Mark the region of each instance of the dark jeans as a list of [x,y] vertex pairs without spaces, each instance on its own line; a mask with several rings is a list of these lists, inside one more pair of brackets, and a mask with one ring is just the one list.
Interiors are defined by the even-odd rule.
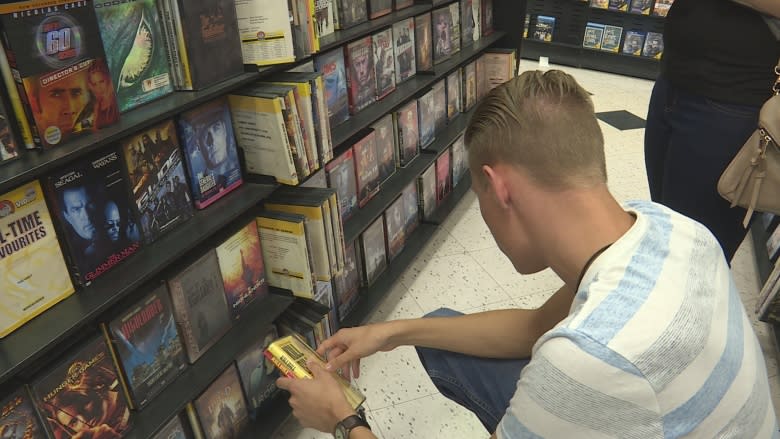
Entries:
[[756,128],[760,107],[727,104],[683,91],[673,86],[665,79],[659,78],[654,87],[649,106],[645,138],[645,162],[652,200],[665,205],[705,225],[717,238],[729,262],[748,231],[741,225],[746,211],[740,207],[733,208],[717,193],[717,183],[722,173],[744,143]]
[[[424,368],[441,394],[473,412],[489,432],[493,433],[504,414],[515,391],[520,372],[530,360],[509,360],[482,358],[429,348],[417,348],[417,352]],[[443,317],[461,315],[459,312],[443,308],[426,315],[425,317]]]

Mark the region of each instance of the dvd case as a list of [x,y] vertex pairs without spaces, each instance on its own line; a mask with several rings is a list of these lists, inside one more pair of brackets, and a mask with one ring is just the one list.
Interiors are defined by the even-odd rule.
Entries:
[[435,106],[435,98],[433,88],[418,99],[419,127],[419,132],[420,136],[419,141],[420,147],[424,149],[434,141],[436,132],[436,125],[434,108]]
[[166,423],[151,439],[187,439],[188,437],[183,425],[181,418],[179,414],[177,414]]
[[476,62],[472,61],[464,66],[462,75],[463,79],[463,107],[462,111],[465,112],[469,111],[476,103],[477,99],[477,87],[476,66]]
[[[263,0],[238,0],[236,6],[237,24],[241,42],[242,59],[245,64],[264,65],[287,63],[295,61],[295,53],[293,39],[293,34],[287,2],[270,2]],[[325,31],[325,27],[319,25],[319,30]],[[325,3],[321,0],[317,0],[316,4]],[[332,18],[331,16],[330,28],[332,33]]]
[[416,62],[416,72],[432,72],[434,63],[431,12],[414,17],[415,30],[414,35]]
[[420,222],[419,211],[419,203],[418,186],[416,181],[413,181],[403,190],[402,195],[404,199],[404,225],[405,233],[407,237],[416,229]]
[[446,127],[448,119],[446,80],[442,79],[433,85],[431,91],[433,95],[433,116],[435,132],[440,132]]
[[473,45],[475,32],[475,17],[473,11],[473,0],[460,0],[460,12],[461,34],[461,46]]
[[375,132],[376,155],[378,162],[379,173],[378,178],[378,184],[379,186],[395,173],[396,155],[395,131],[394,122],[392,114],[387,114],[371,126]]
[[135,212],[139,220],[145,242],[150,243],[154,241],[160,236],[192,217],[193,213],[192,198],[184,168],[184,163],[173,120],[167,120],[137,134],[126,138],[120,142],[126,171],[134,199]]
[[50,436],[55,439],[69,439],[75,437],[98,437],[106,431],[112,432],[111,437],[121,438],[130,430],[132,418],[109,350],[103,338],[97,337],[82,346],[46,371],[43,375],[32,383],[32,391],[35,403],[43,418]]
[[387,242],[387,259],[391,262],[403,249],[405,242],[405,215],[404,196],[399,196],[384,212],[385,231]]
[[348,93],[347,90],[347,77],[345,67],[343,50],[340,48],[325,53],[314,58],[314,63],[315,69],[323,74],[323,78],[330,125],[334,127],[349,119]]
[[395,71],[392,40],[393,36],[391,27],[384,30],[376,33],[371,36],[373,48],[373,66],[376,85],[376,89],[377,99],[381,99],[396,89]]
[[628,10],[629,4],[629,0],[609,0],[608,5],[608,9],[621,12],[627,12]]
[[385,231],[383,217],[380,216],[370,225],[366,229],[361,235],[360,239],[361,253],[363,261],[363,268],[362,272],[365,286],[371,286],[379,275],[382,274],[387,267],[387,263],[385,243]]
[[623,28],[618,26],[605,25],[604,34],[602,40],[601,50],[617,53],[619,49],[622,36]]
[[418,191],[420,203],[420,207],[422,211],[422,218],[427,220],[431,217],[437,206],[437,192],[436,167],[434,163],[424,171],[418,179]]
[[368,0],[369,11],[369,19],[374,19],[388,14],[392,12],[393,8],[393,0]]
[[649,15],[651,9],[653,5],[653,0],[632,0],[630,7],[629,12],[644,15]]
[[354,157],[353,156],[353,150],[351,147],[326,165],[325,170],[327,174],[328,186],[336,190],[342,221],[347,221],[354,213],[358,209],[356,183]]
[[225,96],[183,113],[178,117],[178,128],[184,148],[185,160],[191,184],[195,207],[202,210],[243,183],[230,111],[227,100]]
[[549,42],[553,40],[555,28],[556,18],[552,16],[537,15],[536,20],[536,24],[534,29],[533,38],[540,41]]
[[587,48],[594,49],[600,49],[605,28],[603,24],[598,23],[588,22],[586,26],[582,45]]
[[436,195],[437,203],[440,204],[450,193],[452,189],[451,170],[451,149],[447,148],[436,160]]
[[453,143],[451,147],[452,153],[452,186],[456,187],[463,177],[469,173],[468,162],[468,158],[463,135],[460,135]]
[[234,320],[239,319],[250,304],[265,297],[268,293],[268,287],[266,280],[260,238],[256,222],[253,220],[216,247],[216,251],[228,307]]
[[674,0],[656,0],[653,9],[652,14],[656,16],[666,17],[670,9],[674,2]]
[[353,144],[352,148],[354,152],[355,160],[356,188],[359,207],[363,207],[379,190],[379,168],[378,164],[375,132],[372,131]]
[[338,318],[339,322],[343,322],[344,320],[357,303],[359,299],[360,274],[356,252],[355,241],[346,246],[345,257],[345,267],[342,273],[336,277],[334,284],[337,306]]
[[347,78],[350,114],[355,114],[365,108],[376,100],[376,87],[375,74],[373,66],[372,45],[372,38],[369,36],[348,44],[345,50],[345,58],[348,68]]
[[353,27],[358,24],[366,22],[368,18],[367,4],[366,0],[334,0],[337,6],[336,9],[338,13],[338,21],[339,29],[347,29]]
[[24,388],[21,387],[0,398],[0,436],[4,439],[44,439],[47,437],[37,415],[30,396]]
[[244,393],[247,399],[249,410],[263,409],[271,402],[278,391],[275,381],[279,376],[278,370],[274,367],[273,363],[265,358],[264,352],[272,342],[278,338],[278,333],[276,327],[272,325],[267,331],[237,357],[236,362]]
[[447,106],[446,110],[448,122],[453,120],[461,112],[462,96],[461,88],[462,84],[462,70],[459,68],[448,75],[446,79],[446,94]]
[[639,31],[627,31],[625,37],[622,50],[622,53],[631,55],[640,56],[644,45],[646,33]]
[[[15,135],[11,125],[10,113],[7,110],[11,108],[6,103],[6,99],[0,98],[0,165],[6,162],[10,161],[19,157],[20,144]],[[0,92],[0,96],[6,97],[5,93]]]
[[664,46],[663,35],[660,33],[652,32],[648,32],[647,34],[642,52],[642,56],[658,59],[660,60],[663,54]]
[[87,285],[136,252],[141,246],[142,236],[133,204],[129,197],[130,190],[123,174],[120,152],[115,146],[87,156],[48,178],[48,188],[54,212],[63,233],[74,279],[77,284]]
[[395,23],[392,28],[393,40],[395,59],[396,81],[399,83],[405,81],[416,74],[415,43],[415,34],[414,19],[410,17]]
[[[437,64],[447,59],[455,52],[455,48],[452,46],[454,27],[449,7],[443,7],[432,11],[433,35],[434,48],[433,55],[434,63]],[[455,4],[457,8],[457,3],[453,3]]]
[[199,422],[195,425],[200,427],[200,431],[205,439],[218,439],[237,438],[248,423],[248,412],[238,375],[235,367],[232,363],[199,397],[194,400],[194,405]]
[[418,101],[413,99],[396,111],[396,124],[398,132],[398,147],[399,167],[406,167],[412,160],[418,156],[419,152],[418,106]]

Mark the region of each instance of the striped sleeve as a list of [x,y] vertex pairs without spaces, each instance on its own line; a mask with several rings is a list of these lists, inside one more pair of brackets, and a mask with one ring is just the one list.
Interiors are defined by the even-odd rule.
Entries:
[[538,348],[531,362],[525,368],[518,383],[517,390],[495,433],[499,439],[560,437],[585,437],[590,438],[613,437],[646,439],[663,437],[663,425],[654,391],[635,366],[621,356],[583,334],[570,329],[561,328],[545,335],[546,339]]

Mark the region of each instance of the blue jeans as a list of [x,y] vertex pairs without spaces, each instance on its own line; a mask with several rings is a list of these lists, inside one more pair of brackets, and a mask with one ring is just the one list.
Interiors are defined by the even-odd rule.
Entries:
[[[493,433],[507,408],[511,399],[515,392],[520,373],[530,359],[512,360],[481,358],[442,350],[417,347],[417,351],[423,366],[434,384],[442,395],[473,412],[489,432]],[[452,310],[443,308],[426,315],[425,317],[449,317],[463,314]]]
[[662,77],[656,81],[652,94],[648,112],[645,136],[645,162],[652,201],[663,204],[705,225],[717,238],[729,262],[748,231],[741,224],[746,212],[743,208],[730,208],[730,204],[717,193],[717,183],[724,170],[756,128],[760,107],[722,103],[678,89]]

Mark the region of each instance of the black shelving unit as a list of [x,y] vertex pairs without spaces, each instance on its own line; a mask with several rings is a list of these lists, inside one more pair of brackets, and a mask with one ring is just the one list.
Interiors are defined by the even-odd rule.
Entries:
[[238,321],[222,338],[223,342],[217,343],[192,365],[141,411],[134,414],[133,425],[126,438],[131,439],[148,439],[174,415],[182,411],[188,402],[194,399],[232,363],[241,352],[257,340],[258,334],[263,334],[273,322],[294,301],[291,291],[272,288],[268,296],[250,306],[246,311],[245,317]]
[[530,39],[523,39],[520,57],[538,60],[540,56],[548,57],[551,63],[595,70],[654,80],[659,75],[660,65],[658,60],[651,58],[591,49],[581,46],[587,22],[623,27],[623,40],[627,31],[657,32],[663,33],[664,17],[636,14],[611,10],[592,8],[585,2],[577,0],[528,0],[526,13],[531,16],[528,35],[532,35],[538,15],[552,16],[556,18],[552,43]]
[[320,51],[324,52],[350,42],[369,35],[384,28],[391,26],[398,21],[424,13],[432,9],[432,4],[417,4],[375,19],[360,24],[345,30],[337,30],[332,34],[320,39]]
[[207,210],[196,212],[195,216],[151,245],[143,247],[120,266],[100,277],[87,287],[83,288],[15,331],[0,341],[0,384],[20,373],[30,374],[29,366],[38,359],[69,347],[74,335],[78,335],[103,312],[161,272],[165,268],[243,214],[273,192],[275,185],[245,184],[233,193],[229,194]]

